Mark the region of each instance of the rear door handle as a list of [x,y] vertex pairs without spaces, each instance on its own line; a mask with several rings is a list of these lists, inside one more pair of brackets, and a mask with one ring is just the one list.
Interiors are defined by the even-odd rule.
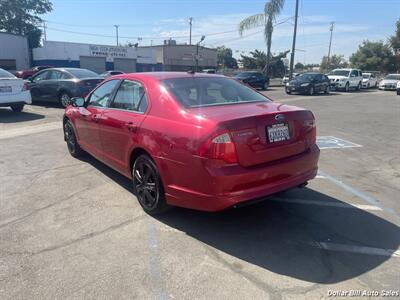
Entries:
[[126,123],[126,125],[128,129],[128,131],[133,132],[135,132],[137,128],[137,127],[133,122],[130,122]]

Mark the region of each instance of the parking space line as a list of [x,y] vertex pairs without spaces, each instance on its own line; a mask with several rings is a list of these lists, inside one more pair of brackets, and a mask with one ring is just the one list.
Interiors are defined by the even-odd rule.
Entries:
[[0,140],[5,139],[17,137],[31,134],[43,132],[62,128],[62,122],[60,121],[56,121],[58,122],[53,122],[34,125],[4,130],[3,129],[0,133]]
[[383,256],[392,257],[400,257],[400,250],[376,248],[375,247],[357,246],[351,245],[341,244],[326,242],[317,242],[317,243],[313,245],[321,249],[329,251],[344,252],[371,255]]
[[324,206],[341,208],[352,209],[370,210],[373,211],[381,211],[383,210],[379,207],[371,205],[361,205],[357,204],[340,202],[324,201],[309,200],[305,199],[291,198],[286,198],[272,197],[267,199],[276,202],[281,202],[297,204],[310,205]]

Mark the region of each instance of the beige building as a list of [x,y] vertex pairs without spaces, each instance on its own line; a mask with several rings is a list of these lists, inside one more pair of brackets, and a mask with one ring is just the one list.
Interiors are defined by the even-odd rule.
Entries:
[[[161,64],[164,71],[186,71],[190,70],[194,68],[196,63],[196,45],[190,45],[168,44],[169,43],[162,45],[139,47],[144,49],[147,48],[153,48],[156,52],[156,56],[157,64]],[[198,61],[199,70],[206,69],[216,69],[217,65],[217,53],[216,49],[213,49],[199,46],[199,50]]]

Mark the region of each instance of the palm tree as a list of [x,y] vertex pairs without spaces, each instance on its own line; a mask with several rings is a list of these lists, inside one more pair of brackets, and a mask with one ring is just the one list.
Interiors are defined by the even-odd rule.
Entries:
[[260,26],[264,26],[264,36],[267,47],[267,53],[266,64],[263,71],[268,73],[271,55],[271,44],[273,28],[273,24],[276,18],[279,14],[283,8],[285,0],[269,0],[264,7],[264,12],[250,16],[240,22],[239,27],[239,33],[241,37],[244,31]]

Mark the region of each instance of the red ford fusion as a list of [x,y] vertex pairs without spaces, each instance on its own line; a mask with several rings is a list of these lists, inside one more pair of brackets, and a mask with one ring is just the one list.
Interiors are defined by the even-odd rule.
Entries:
[[71,155],[75,157],[87,152],[104,163],[132,180],[134,192],[144,210],[150,214],[162,213],[172,206],[177,206],[206,211],[217,211],[256,200],[272,194],[302,185],[316,176],[319,150],[316,144],[316,129],[314,117],[310,111],[297,107],[273,102],[263,95],[233,79],[217,75],[170,72],[124,74],[110,77],[95,89],[85,99],[76,97],[66,109],[63,121],[64,137]]

